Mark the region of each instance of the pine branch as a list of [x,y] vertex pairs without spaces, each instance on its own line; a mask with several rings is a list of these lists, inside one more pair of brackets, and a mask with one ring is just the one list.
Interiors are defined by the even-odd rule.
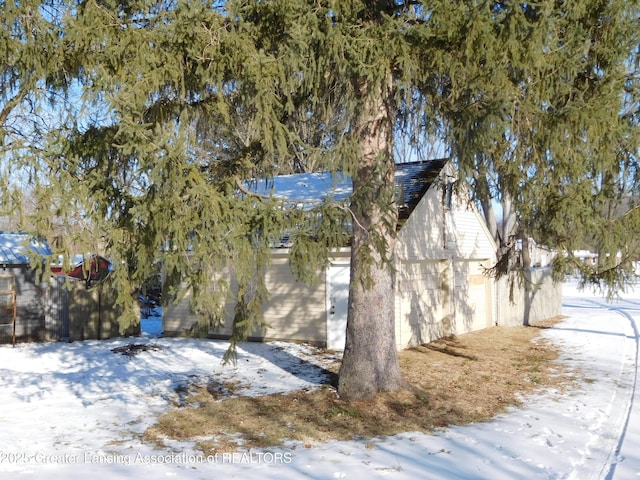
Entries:
[[23,84],[17,94],[6,103],[4,107],[0,112],[0,126],[3,126],[10,114],[17,105],[26,97],[29,92],[29,88],[24,85]]
[[635,211],[639,209],[640,209],[640,205],[636,205],[628,210],[623,214],[623,217],[629,216],[631,214]]
[[262,200],[267,200],[271,199],[271,197],[267,195],[260,194],[256,192],[253,192],[246,188],[238,177],[234,177],[235,183],[238,189],[243,193],[248,196],[254,197],[259,199]]
[[350,215],[352,219],[361,230],[367,233],[368,236],[369,232],[367,230],[359,221],[352,209],[345,205],[341,205],[340,203],[336,202],[335,201],[334,206],[337,208],[346,212]]

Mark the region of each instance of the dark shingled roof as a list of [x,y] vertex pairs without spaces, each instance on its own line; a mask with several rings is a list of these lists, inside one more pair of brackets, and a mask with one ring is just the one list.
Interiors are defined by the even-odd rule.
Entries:
[[[349,177],[340,173],[333,174],[326,172],[284,175],[278,176],[267,180],[256,180],[245,182],[245,186],[249,191],[262,195],[272,195],[300,205],[307,203],[309,208],[316,202],[329,198],[339,201],[348,199],[352,192],[352,183]],[[415,207],[436,179],[449,159],[437,159],[422,161],[396,164],[395,180],[397,193],[396,199],[399,211],[399,220],[401,224],[407,219]]]
[[399,218],[400,222],[405,221],[410,215],[420,200],[437,178],[446,163],[449,159],[438,159],[418,162],[402,163],[396,165],[396,171],[395,180],[397,191],[397,201],[399,212]]
[[[334,174],[327,172],[318,172],[275,176],[269,179],[256,179],[244,182],[243,188],[252,193],[265,196],[272,196],[297,205],[301,208],[311,208],[319,202],[329,199],[336,201],[348,201],[353,189],[350,177],[339,172]],[[437,159],[422,161],[396,164],[395,182],[396,190],[396,203],[398,207],[398,220],[397,229],[401,228],[421,199],[436,180],[449,159]],[[288,234],[286,234],[273,247],[287,247],[291,246]]]

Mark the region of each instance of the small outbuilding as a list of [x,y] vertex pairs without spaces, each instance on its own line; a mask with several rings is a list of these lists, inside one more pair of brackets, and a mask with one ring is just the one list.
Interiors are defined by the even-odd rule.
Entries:
[[30,265],[30,257],[36,255],[46,256],[51,254],[49,247],[46,243],[23,233],[15,233],[1,232],[0,237],[0,297],[2,301],[0,307],[0,342],[5,343],[11,342],[15,343],[17,338],[28,340],[43,340],[45,336],[44,321],[46,306],[45,298],[47,287],[46,282],[42,282],[37,270]]
[[[120,336],[117,320],[119,313],[114,307],[116,295],[105,286],[100,285],[90,289],[88,279],[78,279],[60,272],[53,273],[49,264],[37,265],[37,259],[51,258],[52,253],[47,243],[26,233],[0,232],[0,343],[10,343],[36,341],[70,341],[90,339],[102,339]],[[139,327],[128,330],[125,335],[138,334]],[[88,268],[92,279],[95,274]]]
[[[460,334],[496,325],[495,286],[493,280],[484,275],[484,269],[495,265],[496,246],[481,216],[462,191],[454,188],[455,169],[447,159],[398,164],[395,179],[400,221],[394,261],[396,272],[396,340],[398,349],[428,342],[450,334]],[[289,251],[285,245],[281,248],[274,248],[272,261],[265,274],[271,300],[264,306],[264,316],[271,329],[252,332],[251,341],[271,339],[308,342],[339,350],[344,348],[349,289],[350,251],[346,248],[336,251],[331,264],[324,273],[324,281],[312,286],[297,281],[289,269]],[[329,194],[336,199],[348,197],[352,190],[350,178],[326,173],[312,173],[277,177],[269,181],[268,191],[292,201],[320,200]],[[188,295],[177,304],[163,308],[163,331],[166,336],[184,336],[197,332],[198,316],[190,311]],[[232,316],[228,315],[222,327],[210,327],[206,335],[215,338],[227,338],[231,334]]]

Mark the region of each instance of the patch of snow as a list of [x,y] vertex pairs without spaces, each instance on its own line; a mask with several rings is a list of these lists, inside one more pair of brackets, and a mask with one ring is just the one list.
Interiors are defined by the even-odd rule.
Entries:
[[267,180],[263,179],[250,181],[245,186],[251,191],[260,195],[272,195],[277,198],[281,198],[293,202],[318,202],[329,198],[339,201],[348,198],[352,193],[353,188],[350,177],[339,173],[332,174],[327,172],[325,173],[306,173],[286,175],[281,175]]
[[163,332],[162,327],[162,313],[160,308],[158,308],[153,311],[151,315],[141,319],[141,332],[142,336],[156,338],[161,336]]
[[640,294],[631,291],[610,304],[592,292],[579,292],[572,283],[564,287],[564,313],[569,318],[541,334],[562,348],[560,362],[579,371],[586,380],[565,395],[553,389],[525,398],[525,404],[486,423],[443,429],[431,435],[411,431],[393,437],[313,444],[308,449],[301,445],[235,454],[224,453],[205,455],[194,450],[193,442],[171,442],[165,450],[143,442],[140,435],[154,422],[158,415],[180,403],[178,388],[213,379],[235,380],[240,386],[237,394],[254,395],[314,388],[326,382],[324,367],[336,358],[308,346],[282,342],[245,344],[239,349],[237,365],[222,366],[221,360],[228,345],[225,341],[160,338],[159,321],[151,316],[142,326],[143,335],[135,338],[67,343],[0,345],[0,475],[25,478],[70,479],[158,478],[165,477],[185,479],[254,477],[283,480],[303,478],[468,479],[640,479],[640,401],[637,397]]

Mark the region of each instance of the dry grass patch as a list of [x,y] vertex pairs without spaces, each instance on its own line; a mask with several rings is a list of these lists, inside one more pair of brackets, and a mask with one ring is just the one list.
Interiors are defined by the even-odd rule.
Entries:
[[399,358],[402,370],[411,390],[390,394],[383,394],[370,401],[347,402],[338,398],[334,388],[328,385],[312,392],[298,391],[286,394],[220,399],[215,388],[204,386],[193,389],[187,401],[188,407],[175,410],[164,415],[144,434],[147,440],[160,442],[166,437],[180,440],[199,439],[199,447],[208,453],[230,451],[239,448],[266,448],[280,445],[287,440],[294,440],[308,446],[316,442],[385,436],[407,431],[431,432],[434,428],[488,420],[508,407],[519,404],[519,396],[546,387],[565,388],[576,376],[551,361],[559,356],[555,346],[539,339],[540,328],[526,327],[497,327],[456,337],[451,337],[401,352]]

